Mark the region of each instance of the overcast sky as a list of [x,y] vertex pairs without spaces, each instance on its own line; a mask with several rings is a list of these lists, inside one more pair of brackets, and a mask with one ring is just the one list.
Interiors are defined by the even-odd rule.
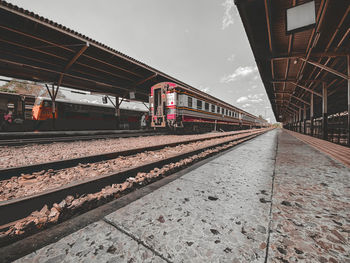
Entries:
[[125,54],[143,62],[159,70],[225,101],[256,115],[260,114],[275,122],[273,113],[254,60],[244,28],[233,0],[103,0],[59,0],[7,0],[7,1],[50,19],[111,47]]

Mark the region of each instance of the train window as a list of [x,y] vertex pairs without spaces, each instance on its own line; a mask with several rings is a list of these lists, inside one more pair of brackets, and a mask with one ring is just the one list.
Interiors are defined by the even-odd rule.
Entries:
[[218,106],[217,107],[217,113],[220,113],[221,108]]
[[226,108],[226,111],[225,115],[228,115],[228,110]]
[[222,108],[221,111],[222,114],[224,114],[224,110],[226,109]]
[[197,101],[197,109],[202,109],[202,101],[198,100]]
[[205,103],[205,110],[208,111],[209,111],[209,103]]
[[215,112],[215,105],[211,105],[211,112]]
[[46,107],[50,107],[51,105],[52,104],[48,101],[44,101],[43,106]]
[[192,98],[190,97],[188,97],[188,107],[192,108]]

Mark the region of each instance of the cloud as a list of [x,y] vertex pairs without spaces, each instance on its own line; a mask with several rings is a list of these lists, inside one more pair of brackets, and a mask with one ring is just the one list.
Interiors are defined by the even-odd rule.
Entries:
[[251,104],[247,103],[248,104],[244,104],[242,107],[242,108],[246,108],[251,106]]
[[225,10],[224,16],[222,22],[222,28],[223,30],[229,26],[230,25],[234,23],[233,15],[234,7],[234,0],[225,0],[225,1],[222,5],[224,6]]
[[[249,104],[248,105],[259,103],[265,101],[261,98],[264,94],[260,93],[262,94],[250,94],[246,96],[243,96],[237,99],[236,102],[238,103],[242,103],[249,102],[245,105]],[[244,106],[243,104],[242,108]],[[249,106],[245,106],[247,107]]]
[[245,77],[254,73],[257,72],[257,67],[255,66],[247,66],[245,67],[239,66],[233,73],[227,76],[222,77],[221,80],[222,83],[228,83],[236,80],[242,77]]
[[236,100],[237,104],[238,103],[244,102],[248,100],[248,97],[244,96],[241,97]]
[[204,92],[207,93],[211,92],[210,91],[210,87],[199,86],[199,89]]

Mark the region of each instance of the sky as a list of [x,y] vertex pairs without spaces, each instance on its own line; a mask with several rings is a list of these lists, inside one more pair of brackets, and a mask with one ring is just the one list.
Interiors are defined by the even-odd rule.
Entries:
[[275,123],[275,119],[255,62],[244,28],[233,0],[105,0],[62,0],[58,1],[48,0],[6,0],[11,3],[50,19],[149,65],[192,86],[210,94],[255,115],[261,115]]

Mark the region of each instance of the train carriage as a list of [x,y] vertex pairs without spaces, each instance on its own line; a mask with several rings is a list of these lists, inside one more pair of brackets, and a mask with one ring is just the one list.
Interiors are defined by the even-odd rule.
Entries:
[[[56,122],[56,129],[65,130],[73,130],[84,129],[88,130],[93,129],[116,129],[116,121],[115,108],[110,105],[106,105],[80,102],[57,99],[56,102],[55,116]],[[52,129],[52,101],[48,98],[38,97],[35,102],[32,112],[32,118],[37,122],[34,129],[45,130]],[[119,129],[140,129],[140,120],[142,115],[149,111],[132,109],[120,108],[119,125]]]
[[258,128],[267,126],[267,122],[264,120],[221,101],[205,94],[196,93],[186,88],[171,82],[162,82],[151,87],[150,103],[151,119],[151,127],[157,128],[184,129],[194,131],[204,131],[216,129],[229,130],[247,128]]

